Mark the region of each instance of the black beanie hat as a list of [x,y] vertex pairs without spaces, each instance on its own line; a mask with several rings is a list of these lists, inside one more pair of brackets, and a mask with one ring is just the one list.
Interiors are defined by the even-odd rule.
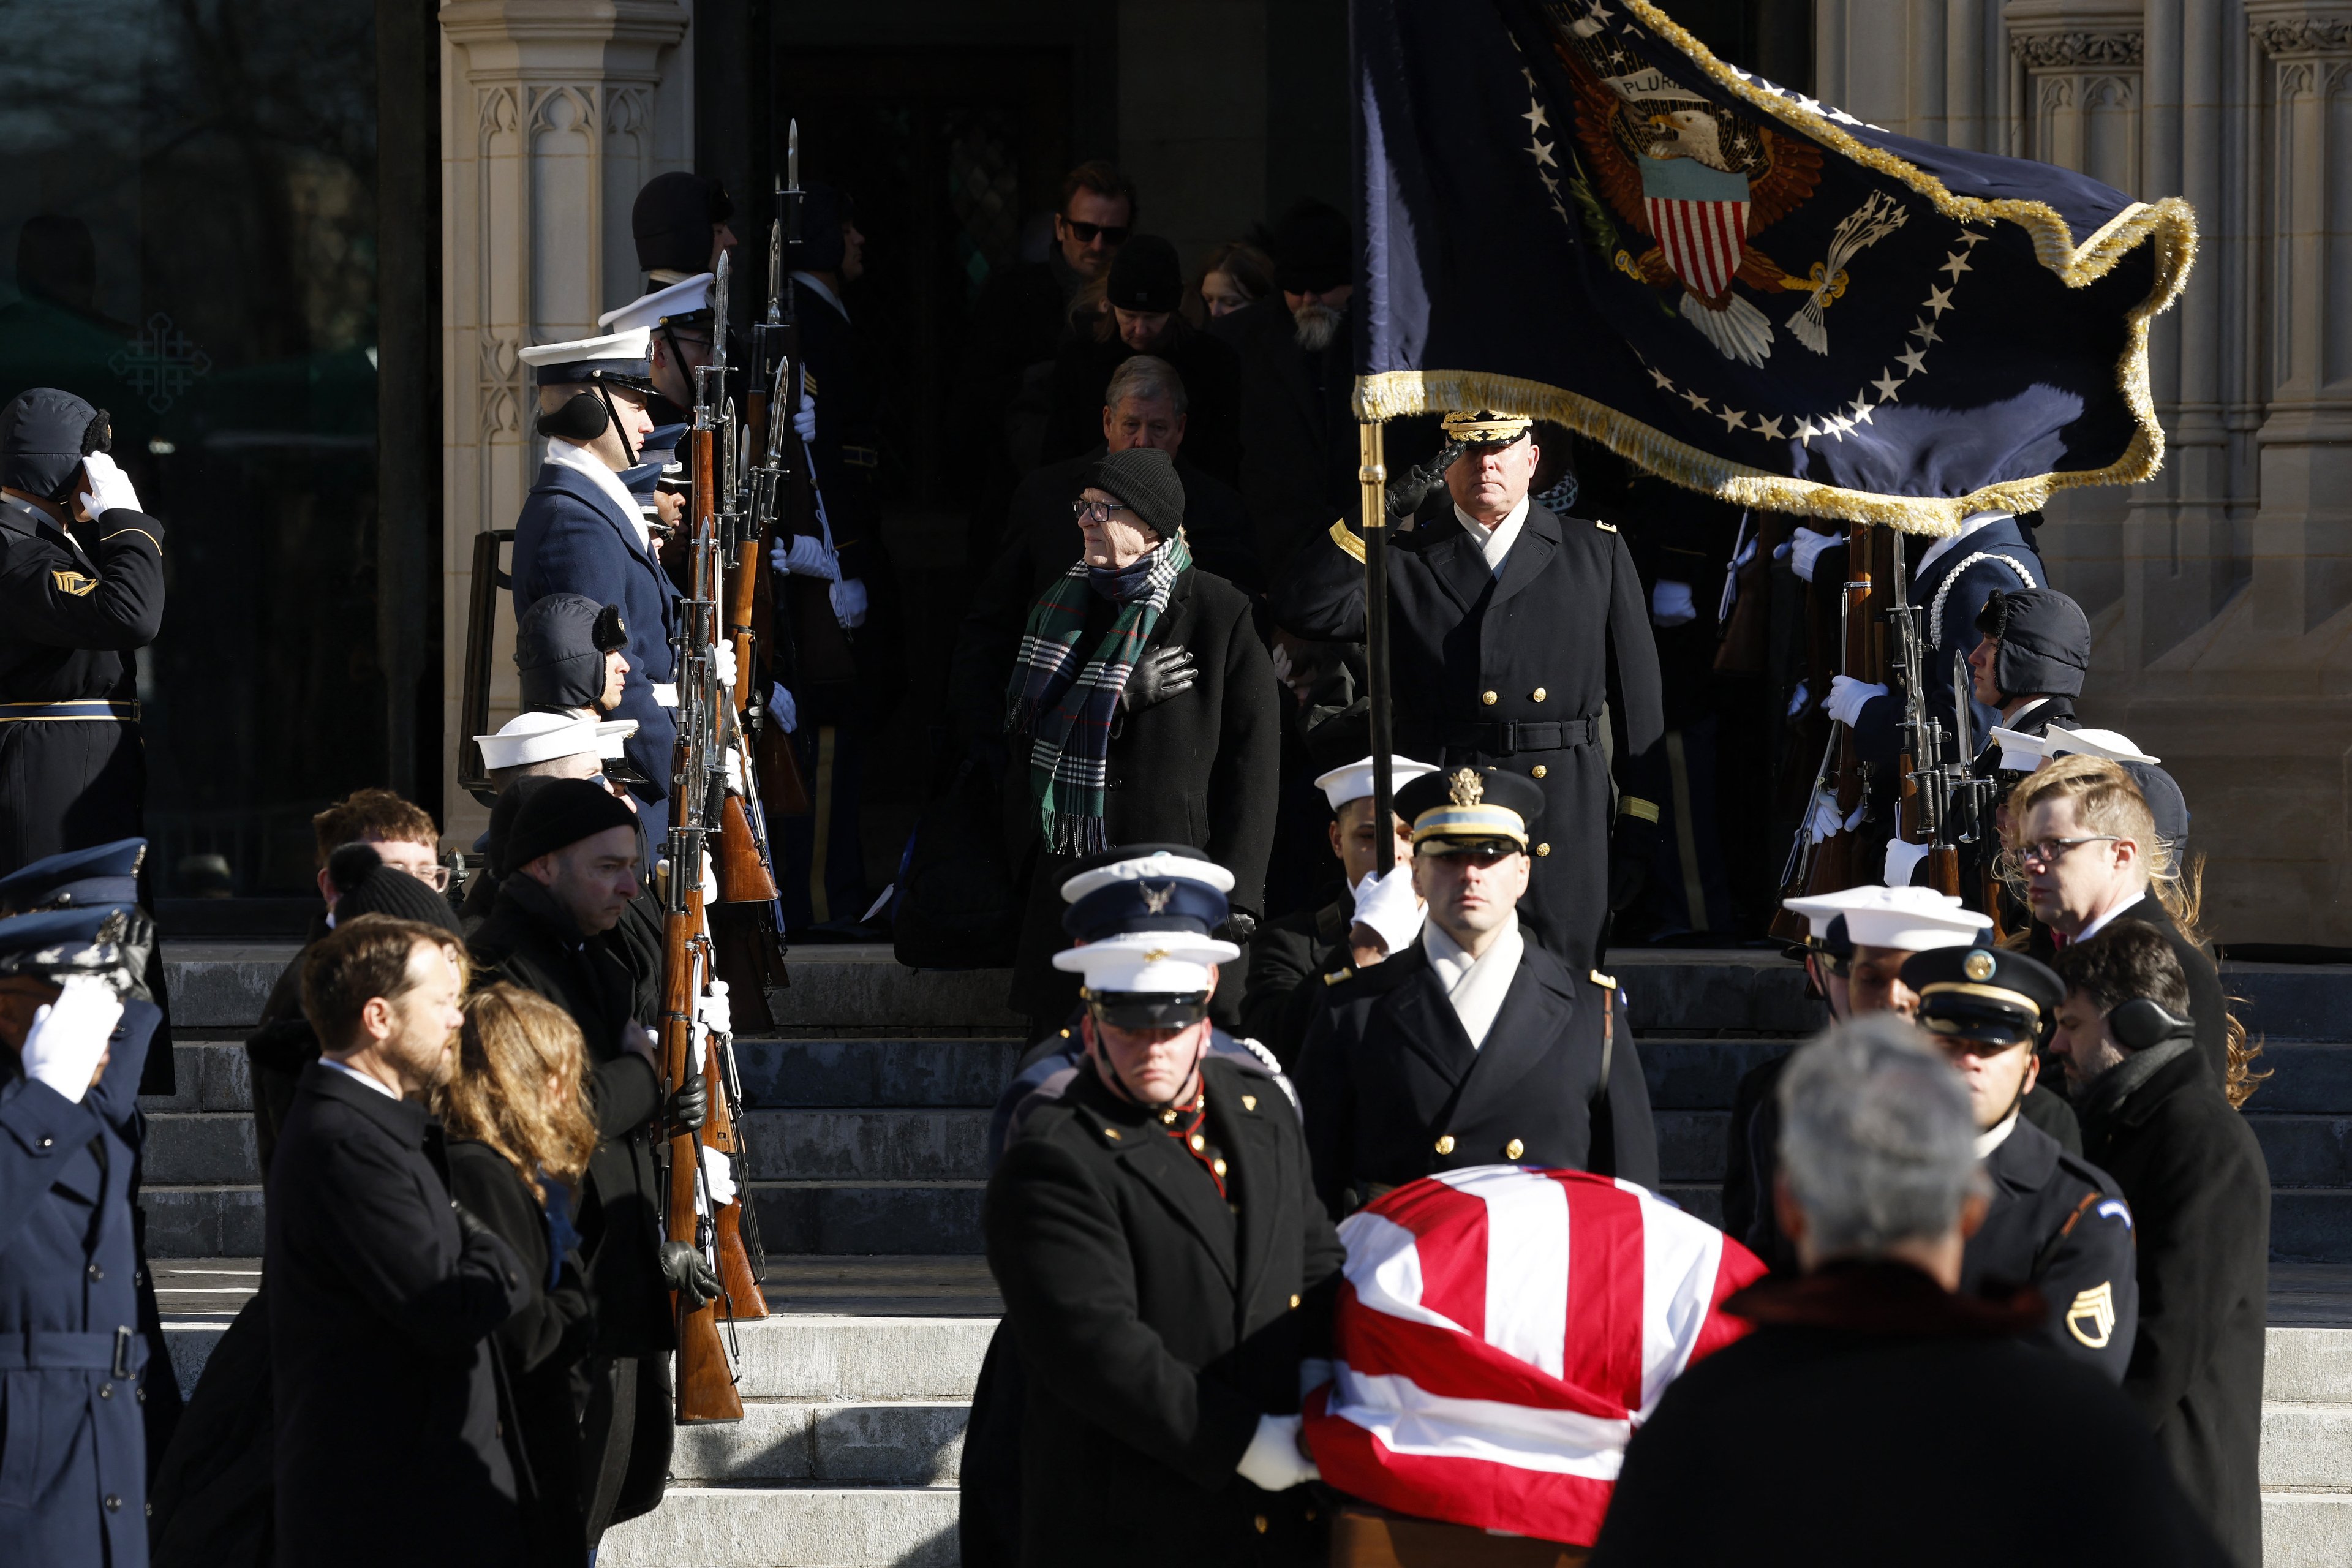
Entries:
[[646,272],[667,270],[694,274],[710,269],[713,226],[731,217],[735,206],[718,180],[681,171],[657,175],[641,189],[632,208],[631,222],[640,268]]
[[446,898],[405,871],[385,865],[370,844],[361,842],[342,846],[329,858],[329,880],[340,889],[334,915],[339,927],[363,915],[375,914],[438,926],[462,940],[463,931]]
[[1118,248],[1109,268],[1106,294],[1110,305],[1137,312],[1158,313],[1174,311],[1181,301],[1183,284],[1181,266],[1174,247],[1169,240],[1156,236],[1135,236]]
[[483,845],[488,868],[494,878],[504,879],[511,869],[505,860],[504,848],[521,808],[533,795],[555,780],[546,775],[526,775],[509,781],[493,804]]
[[1979,631],[2000,639],[1993,669],[1994,684],[2008,699],[2037,694],[2074,698],[2081,694],[2091,655],[2091,633],[2085,615],[2074,599],[2052,588],[1991,592],[1977,619]]
[[532,603],[517,624],[514,658],[520,674],[521,703],[525,710],[564,710],[593,707],[604,693],[606,642],[597,637],[597,624],[607,607],[585,595],[561,593],[546,595]]
[[832,272],[840,267],[845,255],[844,226],[853,216],[854,206],[841,192],[827,184],[813,183],[804,187],[802,201],[799,240],[787,247],[787,263],[792,268],[817,272]]
[[1184,521],[1185,490],[1168,454],[1154,447],[1138,447],[1108,453],[1091,466],[1082,478],[1082,488],[1100,489],[1121,500],[1164,540],[1173,538]]
[[503,852],[508,875],[542,856],[566,848],[587,837],[617,827],[635,828],[636,816],[605,788],[584,779],[554,779],[530,795],[519,809]]
[[1276,222],[1272,235],[1277,287],[1287,292],[1319,292],[1349,282],[1353,276],[1351,237],[1347,218],[1334,206],[1309,199],[1296,205]]
[[93,426],[102,413],[79,396],[55,388],[37,387],[23,393],[0,410],[0,485],[53,501],[64,500],[84,456],[111,448],[110,430]]

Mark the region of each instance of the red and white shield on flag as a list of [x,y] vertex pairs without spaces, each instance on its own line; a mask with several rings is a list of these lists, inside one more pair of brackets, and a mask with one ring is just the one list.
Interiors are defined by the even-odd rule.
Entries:
[[1717,303],[1726,298],[1741,261],[1749,208],[1749,202],[1651,196],[1644,197],[1652,231],[1672,270],[1686,288],[1706,302]]

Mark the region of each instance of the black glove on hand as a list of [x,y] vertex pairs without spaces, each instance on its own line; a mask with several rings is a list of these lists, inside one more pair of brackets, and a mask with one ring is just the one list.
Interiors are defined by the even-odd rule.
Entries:
[[707,1118],[709,1104],[708,1088],[704,1077],[698,1071],[687,1078],[670,1095],[665,1109],[669,1122],[688,1131],[698,1131]]
[[1611,843],[1609,876],[1609,908],[1612,912],[1625,910],[1639,899],[1648,884],[1651,864],[1658,838],[1658,825],[1638,816],[1619,815]]
[[1444,487],[1445,470],[1467,449],[1463,444],[1449,442],[1428,462],[1409,470],[1389,482],[1384,490],[1385,513],[1391,527],[1410,523],[1430,494]]
[[1148,652],[1135,666],[1121,693],[1121,706],[1129,713],[1143,711],[1191,689],[1199,677],[1191,650],[1179,647],[1168,647]]
[[703,1254],[689,1243],[666,1240],[661,1246],[660,1265],[662,1276],[670,1289],[691,1298],[692,1304],[698,1307],[716,1300],[721,1292],[721,1284]]
[[1222,938],[1238,944],[1249,942],[1257,927],[1256,918],[1245,910],[1232,909],[1220,930]]

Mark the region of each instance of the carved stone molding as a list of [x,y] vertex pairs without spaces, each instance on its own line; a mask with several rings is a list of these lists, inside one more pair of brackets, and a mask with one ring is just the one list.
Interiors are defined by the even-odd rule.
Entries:
[[2352,16],[2339,16],[2250,18],[2252,33],[2265,53],[2274,58],[2345,53],[2352,53]]
[[2086,67],[2137,67],[2143,62],[2144,33],[2138,30],[2089,31],[2076,30],[2056,33],[2011,35],[2011,58],[2031,70]]

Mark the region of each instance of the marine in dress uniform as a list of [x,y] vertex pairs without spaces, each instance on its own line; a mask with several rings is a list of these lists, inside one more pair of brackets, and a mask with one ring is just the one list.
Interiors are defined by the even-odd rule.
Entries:
[[[1322,1561],[1320,1502],[1300,1484],[1317,1474],[1298,1447],[1302,1365],[1324,1353],[1343,1249],[1315,1194],[1295,1108],[1273,1079],[1209,1050],[1208,993],[1237,948],[1188,930],[1137,930],[1055,954],[1056,964],[1083,976],[1085,1064],[1058,1100],[1034,1108],[1013,1136],[990,1181],[983,1211],[989,1257],[1024,1382],[1018,1562],[1035,1567],[1103,1563],[1305,1564]],[[1147,921],[1172,903],[1173,883],[1131,881],[1112,892]]]
[[[1538,785],[1512,771],[1462,767],[1417,777],[1398,795],[1399,809],[1412,820],[1418,885],[1431,907],[1418,944],[1365,972],[1336,976],[1308,1028],[1298,1079],[1320,1195],[1338,1215],[1393,1187],[1438,1172],[1500,1163],[1594,1171],[1656,1188],[1659,1159],[1645,1083],[1630,1030],[1615,1014],[1615,982],[1593,970],[1574,971],[1519,927],[1507,863],[1526,858],[1545,803]],[[1486,909],[1452,908],[1433,860],[1454,857],[1502,872],[1480,880]],[[1472,921],[1486,921],[1486,943],[1475,958],[1454,931],[1477,935]]]
[[133,1196],[137,1173],[137,1088],[156,1014],[136,1015],[123,1003],[142,971],[152,928],[134,904],[63,908],[0,921],[0,1398],[6,1411],[0,1457],[0,1562],[66,1568],[121,1568],[147,1562],[145,1443],[141,1387],[151,1350],[141,1331]]
[[1947,947],[1918,953],[1903,965],[1903,983],[1919,995],[1916,1021],[1953,1057],[1974,1056],[1988,1061],[1987,1081],[2007,1082],[2004,1071],[2022,1071],[2007,1109],[1978,1102],[1978,1148],[1990,1185],[1990,1207],[1963,1253],[1960,1289],[1966,1293],[1996,1297],[2024,1284],[2037,1289],[2048,1310],[2039,1340],[2121,1384],[2136,1344],[2138,1302],[2132,1214],[2116,1180],[2023,1119],[2020,1110],[2039,1072],[2032,1052],[2053,1022],[2067,990],[2058,975],[2030,957],[1993,947]]
[[[1531,420],[1482,414],[1449,416],[1445,434],[1466,448],[1446,474],[1457,502],[1445,516],[1397,534],[1390,556],[1390,626],[1396,746],[1448,769],[1503,767],[1540,785],[1544,826],[1521,916],[1529,931],[1575,974],[1598,963],[1609,912],[1638,897],[1657,839],[1659,758],[1664,728],[1660,677],[1645,595],[1626,544],[1612,525],[1555,515],[1525,494],[1533,469]],[[1339,642],[1365,637],[1363,543],[1352,525],[1342,521],[1327,542],[1304,547],[1273,601],[1276,622],[1297,636]],[[1506,513],[1490,529],[1476,522],[1460,503],[1481,481],[1481,467],[1496,450],[1506,452]],[[1613,772],[1600,734],[1605,708],[1612,731]]]

